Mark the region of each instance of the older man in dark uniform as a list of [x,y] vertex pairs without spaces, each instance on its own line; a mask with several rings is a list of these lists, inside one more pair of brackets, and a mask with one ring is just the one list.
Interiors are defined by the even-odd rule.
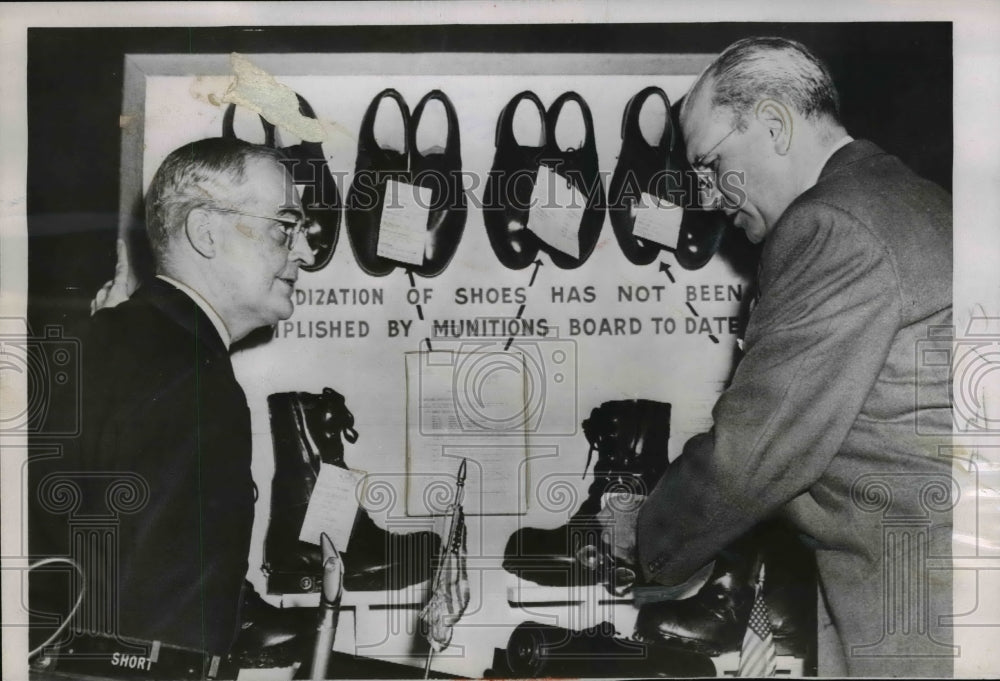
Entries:
[[950,464],[937,447],[950,436],[951,422],[947,367],[921,367],[919,345],[951,325],[951,196],[870,142],[852,139],[838,121],[838,98],[826,67],[802,45],[778,38],[750,38],[729,46],[699,78],[685,100],[681,121],[689,160],[706,174],[710,202],[724,210],[752,242],[764,242],[758,280],[760,296],[746,329],[745,353],[731,383],[714,406],[714,429],[690,440],[641,508],[636,538],[643,569],[649,577],[666,584],[682,582],[762,520],[778,513],[789,519],[816,554],[820,594],[819,672],[825,675],[951,675],[950,632],[940,626],[939,617],[950,613],[951,579],[946,563],[950,555]]
[[[158,276],[143,285],[125,303],[97,311],[83,343],[83,427],[78,449],[67,459],[66,468],[124,474],[132,483],[137,507],[119,515],[117,554],[89,557],[90,611],[105,609],[111,620],[100,624],[104,633],[169,647],[218,655],[228,652],[239,630],[255,497],[251,471],[251,425],[245,396],[233,373],[228,346],[254,330],[289,317],[293,309],[291,298],[300,266],[313,263],[303,232],[303,210],[293,183],[275,151],[235,140],[211,139],[191,143],[171,153],[153,178],[147,197],[147,227]],[[158,672],[151,655],[141,668],[156,678],[170,674],[165,667]],[[88,501],[98,506],[106,500],[96,493]]]

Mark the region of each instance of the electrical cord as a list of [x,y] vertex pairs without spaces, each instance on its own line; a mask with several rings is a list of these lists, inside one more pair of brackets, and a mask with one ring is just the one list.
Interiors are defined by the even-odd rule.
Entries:
[[58,557],[50,557],[39,561],[29,566],[28,572],[35,569],[46,565],[55,564],[70,564],[77,572],[81,578],[81,589],[75,603],[64,621],[48,639],[35,648],[29,651],[28,656],[29,660],[34,657],[58,637],[60,636],[72,620],[82,602],[85,590],[85,586],[83,583],[85,576],[83,571],[79,565],[74,561],[68,558]]

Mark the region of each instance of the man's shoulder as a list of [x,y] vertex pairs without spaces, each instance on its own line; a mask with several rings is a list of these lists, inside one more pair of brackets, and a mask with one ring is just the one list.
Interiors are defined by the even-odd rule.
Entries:
[[794,262],[809,255],[829,266],[849,267],[856,263],[880,261],[890,266],[896,284],[906,298],[931,289],[940,290],[942,299],[950,298],[952,235],[951,198],[941,187],[917,175],[896,157],[865,141],[854,141],[833,155],[817,183],[794,200],[779,220],[765,244],[762,269],[771,273],[794,266]]
[[889,230],[909,223],[917,213],[925,219],[951,229],[951,197],[943,188],[931,181],[919,176],[900,159],[867,140],[855,140],[836,152],[829,160],[816,184],[797,198],[792,204],[823,204],[834,207],[877,229]]
[[187,361],[185,349],[192,346],[193,337],[185,327],[174,320],[169,313],[156,303],[155,297],[140,289],[133,297],[117,306],[98,311],[93,317],[89,328],[84,338],[84,350],[97,362],[114,364],[123,366],[134,362],[140,367],[147,362],[160,366],[171,363]]
[[171,333],[174,329],[181,330],[176,324],[172,324],[167,314],[152,302],[151,297],[140,288],[131,298],[114,307],[102,309],[93,315],[91,322],[91,332],[100,336],[119,338],[125,343],[137,337]]

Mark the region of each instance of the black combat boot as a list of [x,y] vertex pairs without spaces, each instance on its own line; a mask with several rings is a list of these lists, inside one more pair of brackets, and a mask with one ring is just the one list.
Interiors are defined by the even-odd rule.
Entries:
[[654,487],[668,465],[667,447],[669,438],[671,404],[640,399],[606,402],[594,410],[582,426],[590,445],[587,467],[595,450],[598,456],[587,498],[565,525],[554,529],[522,528],[510,536],[505,551],[504,568],[523,579],[547,586],[606,584],[609,589],[619,593],[630,588],[638,572],[631,561],[613,558],[606,541],[606,532],[597,516],[601,509],[602,495],[626,491],[644,496]]
[[[322,462],[346,468],[342,438],[353,444],[357,439],[353,416],[346,406],[344,396],[326,387],[321,395],[299,392],[271,394],[268,401],[275,456],[275,469],[271,494],[271,515],[264,548],[264,571],[268,578],[268,592],[278,594],[320,592],[322,568],[320,547],[298,539],[310,497]],[[344,587],[349,590],[394,590],[424,581],[431,576],[432,564],[440,546],[440,539],[436,533],[425,531],[406,534],[391,533],[378,527],[363,508],[359,508],[347,549],[342,556],[345,564]]]

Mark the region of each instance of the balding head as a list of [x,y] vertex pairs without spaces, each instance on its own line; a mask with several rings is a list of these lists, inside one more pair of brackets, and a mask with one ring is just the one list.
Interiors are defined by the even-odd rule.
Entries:
[[751,37],[736,42],[726,48],[700,76],[686,97],[681,112],[682,123],[698,100],[707,96],[712,108],[728,109],[732,115],[732,125],[741,130],[745,129],[748,118],[757,103],[765,98],[782,102],[804,118],[839,126],[839,97],[826,65],[803,45],[795,41],[774,37]]
[[828,71],[821,61],[801,44],[782,38],[757,37],[740,40],[729,47],[701,74],[685,98],[681,113],[681,125],[689,163],[703,173],[705,202],[724,211],[755,243],[765,239],[792,201],[812,186],[835,145],[848,135],[838,120],[839,100]]

